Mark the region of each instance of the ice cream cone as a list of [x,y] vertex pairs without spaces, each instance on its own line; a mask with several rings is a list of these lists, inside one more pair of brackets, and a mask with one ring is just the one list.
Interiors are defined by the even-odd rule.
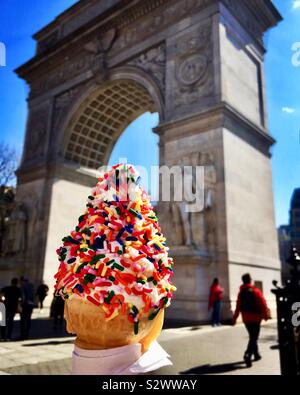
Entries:
[[67,332],[78,335],[75,341],[76,346],[88,350],[93,350],[106,349],[128,345],[134,343],[142,342],[143,351],[146,351],[152,341],[160,334],[164,315],[160,314],[153,320],[149,320],[145,315],[139,322],[139,330],[137,335],[134,334],[132,323],[128,322],[127,315],[119,315],[113,319],[108,321],[105,318],[105,313],[102,309],[82,299],[76,298],[66,300],[65,309],[65,318],[67,322]]
[[55,275],[57,292],[65,299],[65,316],[67,323],[67,331],[77,335],[75,344],[80,350],[106,350],[140,343],[142,353],[148,350],[151,344],[160,334],[163,324],[164,310],[170,305],[173,293],[176,289],[171,280],[173,273],[173,260],[168,255],[169,248],[163,235],[149,197],[139,184],[139,176],[132,165],[118,164],[101,176],[88,198],[86,210],[79,218],[74,230],[62,240],[63,244],[57,251],[60,263],[58,271]]
[[157,339],[161,332],[163,327],[164,319],[164,310],[161,310],[158,315],[157,315],[153,321],[153,325],[148,333],[139,341],[142,345],[142,353],[146,352],[149,348],[152,342]]

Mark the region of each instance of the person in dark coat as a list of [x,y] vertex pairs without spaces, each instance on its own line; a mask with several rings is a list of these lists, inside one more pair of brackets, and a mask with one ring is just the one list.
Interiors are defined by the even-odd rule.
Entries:
[[223,289],[220,285],[219,280],[215,278],[211,286],[210,290],[208,308],[210,311],[212,308],[212,325],[213,327],[222,325],[221,324],[221,307],[223,296]]
[[258,341],[262,319],[267,320],[270,318],[270,313],[265,299],[261,291],[252,284],[252,280],[250,274],[243,274],[242,279],[243,283],[240,288],[237,301],[236,309],[233,318],[233,324],[234,326],[240,313],[242,314],[242,319],[249,335],[249,340],[247,348],[244,355],[244,359],[247,367],[252,367],[252,356],[254,356],[254,360],[257,361],[261,359],[258,348]]
[[33,284],[30,283],[28,278],[23,276],[21,279],[21,291],[22,295],[21,314],[21,334],[20,339],[25,340],[29,338],[29,336],[31,325],[31,318],[33,310],[35,305],[34,300],[35,297]]
[[64,312],[64,305],[65,303],[63,298],[59,295],[56,295],[54,292],[54,296],[52,304],[52,315],[54,319],[54,324],[53,329],[55,330],[59,328],[62,328],[63,324]]
[[37,295],[39,303],[39,307],[41,311],[43,308],[43,303],[45,299],[48,294],[49,288],[46,284],[42,283],[42,285],[41,283],[37,289],[36,295]]
[[18,286],[18,279],[14,277],[11,281],[11,285],[3,288],[1,292],[4,298],[4,302],[6,313],[6,326],[1,327],[1,336],[2,340],[11,340],[12,336],[14,321],[15,314],[17,313],[19,303],[21,299],[21,292]]

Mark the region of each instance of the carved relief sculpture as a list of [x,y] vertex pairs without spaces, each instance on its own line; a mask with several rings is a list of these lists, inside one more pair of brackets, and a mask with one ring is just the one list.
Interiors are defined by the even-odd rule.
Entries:
[[158,82],[160,87],[163,93],[165,86],[165,78],[166,56],[166,46],[164,42],[157,47],[151,49],[135,58],[127,63],[130,66],[135,66],[142,69],[148,73]]
[[5,228],[3,244],[3,252],[6,256],[10,255],[14,255],[18,253],[25,252],[27,243],[28,219],[28,214],[26,206],[23,204],[16,206],[13,211],[9,219],[6,224]]
[[189,106],[203,98],[210,96],[213,92],[213,74],[212,57],[211,20],[199,26],[196,30],[179,37],[175,45],[175,61],[174,100],[174,108]]
[[85,50],[89,53],[93,54],[94,58],[91,64],[91,69],[96,79],[100,83],[104,81],[107,76],[108,69],[107,60],[107,55],[114,43],[116,39],[117,35],[117,28],[113,28],[100,35],[94,40],[90,42],[85,45]]
[[66,92],[63,93],[55,98],[54,112],[53,121],[53,128],[54,132],[56,131],[63,115],[65,115],[65,112],[68,107],[73,101],[80,92],[82,87],[78,86],[73,88],[72,88]]
[[49,114],[50,108],[48,100],[41,105],[30,110],[28,124],[27,128],[30,132],[26,136],[24,155],[24,160],[28,160],[37,159],[43,156],[45,151],[45,146],[48,124],[49,118]]
[[[194,194],[199,185],[195,185],[197,181],[193,167],[198,166],[204,166],[204,174],[203,209],[199,211],[190,211],[188,206],[195,203],[186,201],[176,202],[171,202],[169,208],[169,214],[172,219],[172,242],[174,246],[181,246],[183,245],[196,248],[205,248],[208,244],[208,250],[213,250],[215,243],[215,194],[215,190],[217,179],[213,156],[210,154],[192,153],[181,158],[179,161],[182,171],[185,165],[185,177],[190,177],[192,193]],[[186,174],[189,169],[191,174]]]
[[143,2],[140,4],[141,10],[137,7],[132,14],[128,13],[128,22],[123,22],[124,26],[120,31],[113,50],[114,54],[126,49],[130,46],[133,46],[136,42],[145,40],[148,37],[160,30],[162,30],[182,19],[191,15],[191,13],[196,13],[209,4],[212,0],[183,0],[179,1],[173,0],[157,0],[147,5],[149,13],[149,8],[153,7],[158,9],[153,9],[151,18],[146,18],[140,19],[138,23],[136,22],[136,18],[139,18],[144,11],[143,8]]

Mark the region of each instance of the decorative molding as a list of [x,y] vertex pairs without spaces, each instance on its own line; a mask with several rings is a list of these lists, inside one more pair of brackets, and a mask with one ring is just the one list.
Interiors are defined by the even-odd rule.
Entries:
[[38,42],[37,51],[38,54],[40,54],[46,51],[51,47],[56,44],[59,38],[59,33],[58,29],[52,32],[47,36]]
[[[39,69],[42,70],[41,66],[44,59],[49,61],[52,54],[45,55],[41,52],[41,56],[36,57],[26,64],[20,67],[17,71],[22,78],[26,78],[26,72],[32,73],[29,82],[31,86],[30,99],[36,97],[42,93],[46,92],[62,83],[67,81],[90,69],[101,83],[106,78],[108,60],[121,51],[124,50],[138,42],[142,41],[161,30],[200,10],[210,4],[212,0],[181,0],[176,2],[168,0],[154,0],[136,4],[135,8],[130,8],[126,10],[120,15],[113,18],[111,22],[103,25],[89,34],[90,39],[80,43],[84,50],[82,53],[78,54],[78,46],[75,55],[70,54],[71,45],[75,45],[75,40],[70,44],[62,42],[61,46],[68,55],[52,63],[58,65],[56,68],[43,73],[36,73],[36,77],[34,77],[34,71],[31,66],[34,66],[35,60],[39,60]],[[150,56],[151,50],[146,49],[147,53],[145,56]],[[142,18],[152,11],[151,17]],[[139,18],[141,19],[140,23],[133,23]],[[159,70],[160,83],[163,78]],[[59,47],[55,53],[58,55]]]
[[[99,20],[92,28],[87,29],[87,33],[80,33],[74,38],[74,32],[71,41],[68,36],[61,40],[51,41],[54,45],[53,50],[47,50],[47,54],[39,53],[29,61],[17,69],[16,71],[20,77],[30,81],[35,68],[40,67],[42,63],[54,56],[61,56],[63,50],[65,52],[72,46],[84,45],[83,41],[91,40],[92,36],[105,34],[112,29],[117,29],[120,33],[116,39],[113,51],[114,54],[123,49],[128,48],[128,45],[132,45],[136,42],[145,40],[146,37],[156,33],[159,30],[161,30],[180,20],[193,14],[211,4],[212,0],[149,0],[147,1],[141,1],[131,6],[130,4],[125,6],[123,12],[117,13],[108,17],[103,21]],[[152,13],[151,17],[144,18],[148,13]],[[53,64],[58,63],[54,59]],[[136,22],[141,19],[140,23]],[[77,43],[80,39],[81,43]],[[49,39],[51,35],[49,32]]]
[[[133,10],[128,10],[127,20],[119,21],[117,25],[120,31],[120,34],[115,44],[112,55],[133,45],[162,30],[184,18],[199,11],[203,8],[211,4],[211,0],[181,0],[179,1],[153,1],[153,3],[160,3],[161,8],[155,7],[151,7],[151,2],[146,2],[143,6],[144,12],[137,13],[135,14]],[[141,19],[144,15],[152,11],[152,16],[147,18]],[[137,18],[141,18],[140,23],[133,23]],[[131,16],[129,14],[133,12]]]
[[177,78],[181,84],[188,86],[193,85],[199,81],[201,81],[205,76],[208,65],[207,58],[200,54],[192,54],[186,58],[180,63],[178,67]]
[[30,99],[48,91],[56,86],[69,80],[75,77],[81,73],[90,69],[90,67],[93,62],[95,55],[87,52],[76,57],[71,59],[65,58],[61,64],[46,77],[39,77],[31,86]]
[[67,104],[77,95],[80,90],[80,88],[78,87],[74,87],[60,95],[56,97],[55,102],[55,109],[60,109],[66,107]]
[[107,53],[111,48],[112,47],[117,35],[117,28],[113,28],[109,30],[98,36],[93,40],[85,45],[85,50],[96,55],[100,53]]
[[247,4],[244,4],[243,1],[229,0],[223,0],[224,3],[234,16],[239,20],[243,27],[247,29],[249,33],[257,39],[263,47],[263,36],[264,28],[255,17],[255,13],[253,14],[251,10],[247,6]]
[[206,108],[200,109],[193,114],[184,114],[176,119],[166,121],[162,123],[154,129],[155,133],[159,134],[160,139],[163,143],[173,141],[179,138],[186,137],[198,133],[206,132],[213,129],[226,128],[244,140],[254,148],[259,150],[264,156],[271,157],[270,149],[275,142],[274,138],[268,133],[268,130],[252,122],[228,103],[223,103]]
[[151,49],[139,55],[135,58],[131,60],[126,64],[129,66],[134,66],[140,68],[151,75],[151,76],[159,85],[162,92],[166,91],[165,90],[165,79],[166,57],[166,44],[162,43],[157,47]]
[[73,78],[87,70],[91,70],[93,73],[101,82],[105,79],[107,70],[107,64],[106,59],[108,51],[112,48],[117,35],[117,29],[111,29],[102,34],[98,34],[94,39],[85,44],[83,53],[73,58],[65,57],[60,65],[48,75],[46,79],[43,77],[38,78],[36,83],[32,84],[30,95],[30,99],[57,86],[62,83]]

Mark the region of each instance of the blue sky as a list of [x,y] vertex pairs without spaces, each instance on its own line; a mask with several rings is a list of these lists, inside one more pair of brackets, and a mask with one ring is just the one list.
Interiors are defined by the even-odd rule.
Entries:
[[272,162],[273,170],[273,181],[277,224],[288,223],[288,214],[290,199],[293,191],[295,187],[300,187],[300,74],[300,67],[293,66],[292,59],[295,54],[292,50],[293,43],[300,42],[300,1],[284,0],[276,0],[274,3],[283,15],[284,19],[275,29],[271,30],[266,39],[266,46],[268,50],[265,67],[269,121],[269,128],[271,133],[278,142],[273,148],[273,158]]
[[[266,39],[267,54],[265,68],[270,132],[278,142],[273,148],[273,180],[275,200],[276,219],[277,225],[288,222],[288,213],[290,200],[293,189],[300,186],[300,163],[299,159],[300,149],[300,68],[292,65],[292,47],[294,43],[300,42],[300,0],[275,0],[274,2],[285,19],[279,26],[269,32]],[[49,22],[57,15],[76,2],[76,0],[61,0],[57,1],[37,0],[0,0],[0,41],[6,45],[6,67],[0,67],[0,111],[1,139],[17,149],[18,153],[22,152],[27,111],[26,99],[28,92],[26,85],[12,71],[34,55],[35,45],[31,35]],[[127,157],[129,162],[145,165],[157,164],[158,158],[157,136],[151,132],[151,128],[157,124],[158,120],[157,115],[145,114],[128,127],[119,140],[116,145],[111,158],[111,162],[115,162],[121,157]]]

